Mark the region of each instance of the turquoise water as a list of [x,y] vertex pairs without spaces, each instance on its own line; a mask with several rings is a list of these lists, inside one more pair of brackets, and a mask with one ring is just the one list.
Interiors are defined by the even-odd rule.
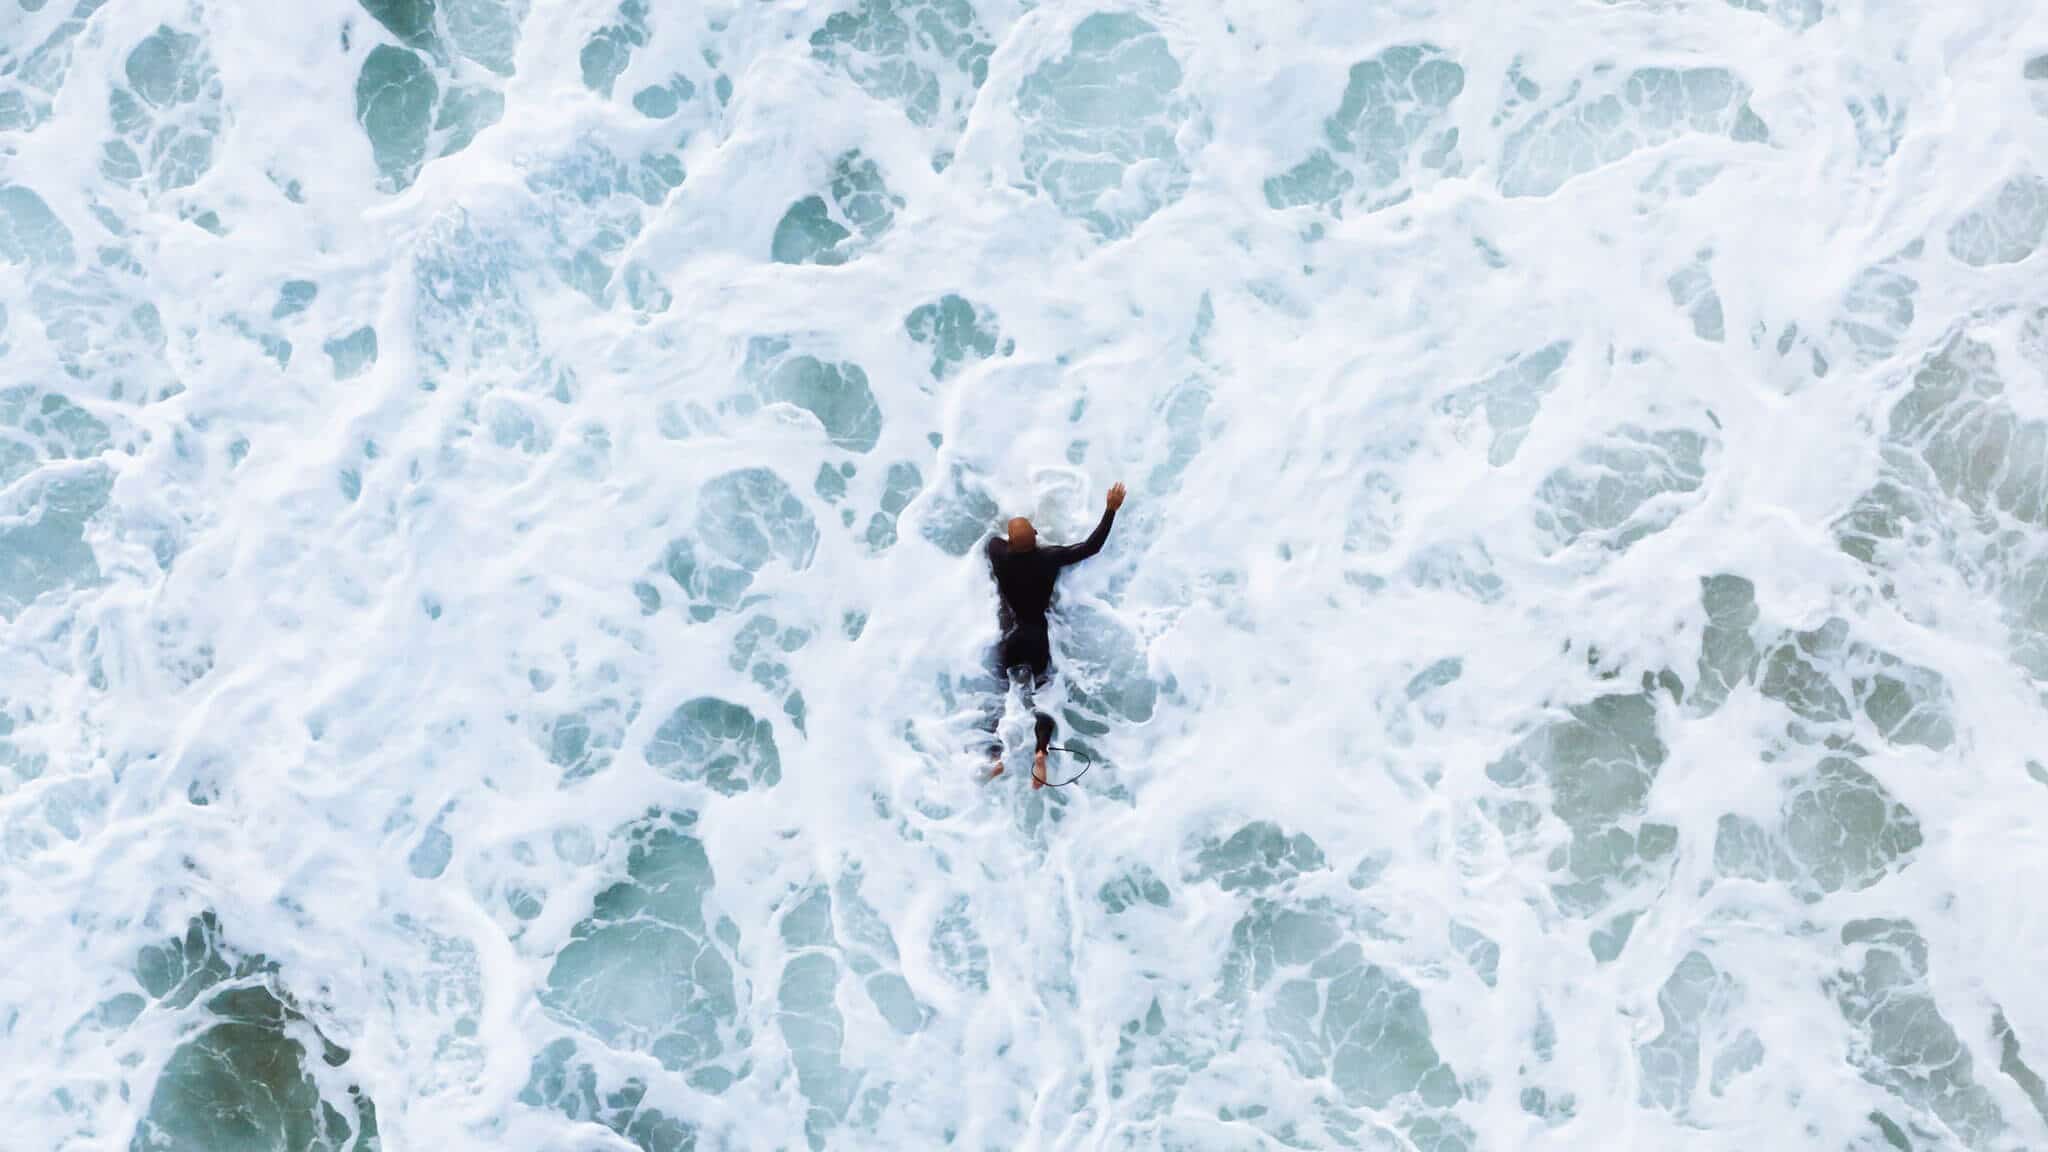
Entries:
[[[149,1152],[794,1149],[2022,1149],[2048,1147],[2048,998],[2037,989],[2048,720],[2048,9],[2007,1],[1707,0],[1521,5],[1038,4],[933,0],[687,5],[628,0],[327,0],[288,7],[146,0],[0,0],[0,1011],[0,1148]],[[1012,514],[1078,540],[1116,480],[1131,492],[1105,552],[1064,577],[1048,709],[1093,769],[1069,790],[979,781],[995,606],[978,543]],[[1030,716],[1009,699],[1002,731],[1019,763]]]

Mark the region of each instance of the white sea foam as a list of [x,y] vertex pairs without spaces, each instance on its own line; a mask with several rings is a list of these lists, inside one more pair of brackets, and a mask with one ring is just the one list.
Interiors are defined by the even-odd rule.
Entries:
[[[2014,0],[1691,0],[1565,5],[1040,4],[925,0],[691,6],[632,0],[335,0],[284,6],[181,0],[0,0],[0,1149],[1416,1148],[2015,1149],[2048,1147],[2048,997],[2037,987],[2048,753],[2048,9]],[[1078,539],[1116,479],[1131,493],[1105,552],[1064,577],[1049,708],[1095,767],[1069,790],[977,783],[995,602],[977,543],[1009,514]]]

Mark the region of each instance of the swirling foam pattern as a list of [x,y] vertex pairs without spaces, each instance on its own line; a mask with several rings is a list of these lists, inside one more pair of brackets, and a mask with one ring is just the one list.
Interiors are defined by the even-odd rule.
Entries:
[[[0,1146],[78,1152],[840,1149],[2036,1149],[2048,1147],[2048,921],[2033,914],[2048,862],[2048,6],[2017,0],[1661,0],[1503,5],[1117,1],[0,0]],[[981,783],[987,713],[1018,756],[1030,721],[981,671],[996,612],[977,544],[1011,514],[1076,539],[1118,479],[1131,495],[1103,554],[1065,576],[1046,706],[1093,770],[1067,790]]]

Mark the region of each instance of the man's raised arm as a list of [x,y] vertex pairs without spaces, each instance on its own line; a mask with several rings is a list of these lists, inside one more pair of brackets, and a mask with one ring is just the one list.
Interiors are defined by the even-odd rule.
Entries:
[[1096,528],[1084,542],[1078,544],[1049,549],[1059,566],[1070,565],[1094,556],[1104,546],[1112,526],[1115,514],[1123,502],[1125,491],[1123,483],[1117,483],[1111,487],[1107,495],[1104,513]]

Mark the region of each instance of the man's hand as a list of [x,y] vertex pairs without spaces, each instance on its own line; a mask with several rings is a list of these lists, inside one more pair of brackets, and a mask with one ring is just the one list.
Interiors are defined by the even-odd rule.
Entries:
[[1125,486],[1119,482],[1112,485],[1107,494],[1106,503],[1108,509],[1113,512],[1117,510],[1122,506],[1125,496]]

